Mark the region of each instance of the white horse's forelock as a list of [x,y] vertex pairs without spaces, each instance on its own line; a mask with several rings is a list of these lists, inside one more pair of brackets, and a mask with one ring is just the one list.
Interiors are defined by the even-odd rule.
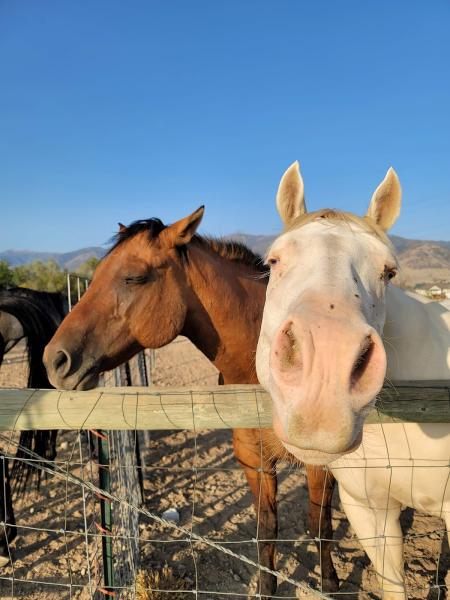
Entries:
[[367,216],[361,217],[353,213],[334,209],[325,208],[317,211],[303,214],[293,219],[285,229],[285,233],[298,229],[312,222],[322,222],[325,224],[335,223],[336,224],[354,224],[358,226],[364,231],[376,237],[393,251],[393,246],[385,232],[376,224],[374,220]]

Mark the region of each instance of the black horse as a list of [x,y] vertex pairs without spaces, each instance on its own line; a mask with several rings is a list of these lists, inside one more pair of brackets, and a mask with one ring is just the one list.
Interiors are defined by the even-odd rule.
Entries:
[[[24,288],[0,289],[0,365],[5,353],[12,349],[20,340],[26,339],[29,368],[28,388],[51,388],[42,359],[44,348],[50,340],[67,312],[67,301],[61,293],[40,292]],[[0,519],[5,524],[0,533],[0,567],[10,560],[9,544],[13,541],[17,534],[12,502],[12,488],[19,493],[23,493],[32,473],[36,480],[37,487],[39,486],[41,470],[30,468],[28,464],[20,459],[29,457],[27,449],[48,460],[53,460],[56,455],[56,431],[25,431],[20,433],[19,447],[11,474],[9,469],[8,460],[0,448]]]

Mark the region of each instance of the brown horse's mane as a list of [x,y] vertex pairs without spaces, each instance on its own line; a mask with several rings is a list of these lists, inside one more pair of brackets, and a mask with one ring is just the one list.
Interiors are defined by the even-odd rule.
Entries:
[[[209,249],[224,258],[254,268],[259,271],[264,273],[268,270],[263,261],[262,257],[256,254],[243,243],[235,240],[205,236],[201,236],[195,235],[190,244]],[[184,247],[188,250],[189,246]]]
[[[243,243],[235,240],[231,240],[207,236],[194,235],[189,244],[177,247],[180,256],[184,261],[189,261],[189,246],[195,246],[209,250],[228,260],[253,268],[258,271],[264,273],[268,270],[264,264],[262,257],[252,251]],[[135,221],[114,236],[112,247],[109,249],[108,254],[124,242],[129,239],[142,232],[147,231],[149,242],[155,239],[167,227],[159,218],[143,219]]]

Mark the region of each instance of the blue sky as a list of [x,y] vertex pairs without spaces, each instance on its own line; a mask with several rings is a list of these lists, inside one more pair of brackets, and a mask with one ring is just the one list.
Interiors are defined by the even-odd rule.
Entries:
[[403,212],[394,232],[402,236],[450,240],[450,107],[449,46],[450,4],[447,0],[373,0],[270,0],[156,0],[134,1],[0,0],[0,251],[7,248],[64,251],[105,242],[115,230],[116,222],[158,216],[168,223],[206,204],[203,231],[218,235],[232,232],[275,233],[280,229],[273,198],[282,172],[295,158],[301,161],[309,209],[327,206],[364,212],[372,192],[391,164],[396,168],[404,188]]

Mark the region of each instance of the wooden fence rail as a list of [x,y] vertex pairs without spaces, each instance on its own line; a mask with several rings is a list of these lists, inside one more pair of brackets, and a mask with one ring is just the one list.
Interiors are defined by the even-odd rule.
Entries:
[[[269,395],[258,384],[183,388],[146,387],[98,388],[88,391],[74,391],[15,389],[0,389],[0,430],[59,429],[153,430],[164,429],[209,429],[271,427],[272,417],[272,403]],[[368,414],[366,423],[409,422],[427,423],[434,422],[450,423],[450,381],[413,381],[395,383],[382,389],[375,407]]]

